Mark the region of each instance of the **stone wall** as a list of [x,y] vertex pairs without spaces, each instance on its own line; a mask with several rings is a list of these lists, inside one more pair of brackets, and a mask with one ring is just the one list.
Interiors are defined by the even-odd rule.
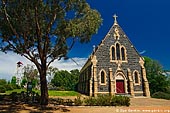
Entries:
[[[119,40],[115,40],[114,35],[114,28],[110,30],[110,31],[106,36],[105,38],[99,46],[96,52],[95,53],[96,56],[98,61],[97,64],[97,73],[98,77],[97,78],[99,82],[100,78],[99,74],[102,69],[106,71],[106,85],[100,85],[100,83],[98,83],[98,91],[101,92],[109,92],[109,68],[112,68],[113,72],[113,75],[118,67],[118,66],[117,62],[110,62],[110,47],[116,43],[117,42],[124,46],[126,49],[127,58],[127,62],[122,62],[121,64],[121,68],[124,73],[127,79],[127,69],[129,68],[131,71],[132,73],[135,69],[136,70],[138,71],[140,75],[142,75],[141,71],[141,67],[139,63],[140,57],[136,50],[132,44],[122,30],[118,25],[118,27],[120,36]],[[134,91],[142,91],[142,76],[140,76],[141,84],[137,86],[134,86]]]

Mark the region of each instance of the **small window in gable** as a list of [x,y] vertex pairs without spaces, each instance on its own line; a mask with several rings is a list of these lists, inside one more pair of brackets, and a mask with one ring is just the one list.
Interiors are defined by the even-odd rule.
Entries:
[[105,75],[104,71],[101,71],[101,84],[105,84]]
[[120,60],[120,46],[117,42],[116,47],[116,52],[117,60]]

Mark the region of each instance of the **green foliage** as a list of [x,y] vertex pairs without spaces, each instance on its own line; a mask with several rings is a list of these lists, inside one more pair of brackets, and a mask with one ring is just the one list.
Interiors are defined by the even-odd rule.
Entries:
[[151,59],[152,58],[144,57],[145,61],[145,66],[146,70],[147,78],[149,82],[150,91],[151,95],[155,93],[160,91],[161,92],[166,92],[169,86],[168,80],[166,75],[165,77],[164,73],[163,75],[163,70],[161,64],[156,61]]
[[[13,90],[15,87],[14,88],[12,84],[7,84],[5,85],[4,86],[8,92],[8,90]],[[14,84],[14,86],[15,86],[15,85]]]
[[47,71],[47,73],[48,81],[51,82],[51,80],[54,76],[55,74],[58,70],[59,69],[51,66],[50,66]]
[[33,81],[32,79],[32,86],[34,89],[37,85],[39,81],[38,79],[34,79]]
[[110,106],[111,102],[111,98],[113,98],[109,95],[98,95],[98,96],[96,100],[96,105],[101,106]]
[[11,84],[7,84],[7,81],[4,79],[0,79],[0,93],[5,93],[5,91],[10,90],[14,89],[13,88],[13,85]]
[[58,91],[54,90],[49,90],[48,92],[50,97],[51,96],[76,96],[80,93],[73,91]]
[[5,93],[6,89],[4,86],[0,85],[0,93]]
[[40,98],[39,94],[33,91],[31,94],[26,93],[28,92],[23,91],[19,92],[19,93],[14,91],[9,94],[1,95],[0,96],[0,101],[3,101],[4,97],[6,100],[8,97],[9,100],[13,100],[11,101],[15,103],[16,102],[32,103],[31,104],[35,103],[39,103],[40,102]]
[[[73,91],[58,91],[54,90],[49,90],[48,92],[50,97],[51,96],[76,96],[80,93]],[[25,93],[26,91],[26,89],[16,89],[12,90],[6,91],[7,96],[8,95],[12,93],[13,92],[15,92],[20,93],[24,91]],[[38,90],[32,90],[35,92],[40,94],[40,91]]]
[[73,105],[73,101],[70,99],[66,99],[64,103],[64,105],[71,106]]
[[13,80],[11,80],[11,83],[7,83],[5,79],[0,79],[0,85],[2,88],[1,87],[1,92],[5,92],[6,91],[20,88],[17,84],[16,86],[15,78],[17,77],[13,77],[12,76]]
[[18,101],[18,97],[17,92],[12,92],[10,95],[13,102],[17,102]]
[[84,101],[86,105],[91,106],[129,106],[130,104],[130,98],[125,96],[116,96],[102,95],[98,95],[98,97],[94,98],[96,97],[90,97],[85,99]]
[[75,69],[77,70],[73,70],[69,72],[65,70],[57,71],[54,76],[54,77],[51,81],[52,84],[57,87],[65,90],[76,90],[76,88],[78,81],[79,74],[79,70]]
[[52,101],[50,102],[56,105],[63,105],[64,103],[64,99],[60,98],[54,98],[50,99]]
[[87,99],[86,97],[84,101],[85,105],[89,106],[93,106],[97,105],[96,102],[97,104],[96,100],[97,102],[96,98],[92,97],[88,97]]
[[129,106],[130,104],[130,98],[125,96],[114,96],[116,97],[112,97],[111,101],[111,105],[114,106]]
[[12,89],[14,90],[9,90],[5,92],[8,96],[9,95],[13,92],[21,93],[22,91],[26,92],[26,89]]
[[0,79],[0,88],[1,86],[0,91],[1,93],[7,91],[15,89],[19,89],[20,88],[16,83],[16,78],[17,77],[13,76],[10,84],[10,82],[6,83],[8,82],[4,79]]
[[32,86],[34,89],[37,85],[39,81],[39,78],[37,69],[34,69],[34,65],[28,65],[23,67],[24,73],[24,75],[21,82],[21,86],[23,89],[23,86],[27,84],[29,82],[33,83],[32,84]]
[[11,83],[12,85],[16,85],[17,80],[16,76],[12,76]]
[[5,79],[0,79],[0,85],[4,85],[8,83],[7,82]]
[[169,93],[161,92],[157,92],[152,95],[153,98],[165,99],[170,100],[170,94]]
[[23,76],[21,83],[21,88],[25,87],[23,86],[27,84],[27,79],[24,77]]
[[74,103],[75,106],[81,106],[83,103],[82,99],[81,101],[81,96],[77,96],[77,98],[75,98]]

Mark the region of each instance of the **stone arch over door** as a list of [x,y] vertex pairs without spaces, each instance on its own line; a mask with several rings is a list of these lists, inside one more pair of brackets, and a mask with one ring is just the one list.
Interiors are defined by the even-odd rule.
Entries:
[[115,90],[117,94],[120,94],[127,93],[127,80],[125,76],[122,72],[118,72],[115,77],[115,82],[116,80],[115,84],[116,88],[115,86],[116,89]]

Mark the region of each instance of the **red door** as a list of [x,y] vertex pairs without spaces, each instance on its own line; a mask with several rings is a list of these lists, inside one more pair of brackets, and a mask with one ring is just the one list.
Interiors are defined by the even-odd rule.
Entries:
[[116,89],[117,93],[125,93],[124,86],[124,80],[116,80]]

